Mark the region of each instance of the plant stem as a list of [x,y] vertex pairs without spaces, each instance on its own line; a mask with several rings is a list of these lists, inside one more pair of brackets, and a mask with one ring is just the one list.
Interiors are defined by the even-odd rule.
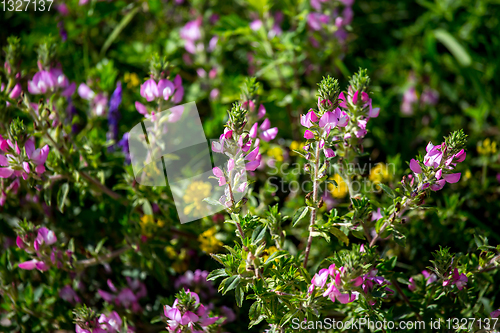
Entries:
[[399,284],[396,280],[392,280],[391,282],[398,292],[402,297],[405,302],[414,312],[419,321],[422,321],[422,317],[420,315],[410,302],[409,300],[402,290]]
[[84,268],[110,260],[120,255],[130,249],[131,247],[127,245],[127,246],[105,255],[101,257],[96,258],[92,258],[78,261],[76,265],[81,267]]
[[309,230],[309,234],[307,246],[305,252],[305,256],[304,263],[303,267],[306,268],[307,266],[308,259],[311,248],[313,237],[312,233],[313,231],[313,226],[315,223],[317,211],[316,203],[317,204],[318,189],[319,185],[317,180],[318,176],[319,165],[320,153],[319,142],[316,143],[315,160],[314,170],[313,177],[313,203],[314,207],[311,207],[311,216]]

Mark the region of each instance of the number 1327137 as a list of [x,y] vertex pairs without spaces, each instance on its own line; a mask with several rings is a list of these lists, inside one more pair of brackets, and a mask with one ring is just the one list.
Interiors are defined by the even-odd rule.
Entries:
[[26,11],[30,10],[39,11],[50,11],[52,6],[53,0],[0,0],[0,9],[3,11],[12,11],[10,12],[19,11]]

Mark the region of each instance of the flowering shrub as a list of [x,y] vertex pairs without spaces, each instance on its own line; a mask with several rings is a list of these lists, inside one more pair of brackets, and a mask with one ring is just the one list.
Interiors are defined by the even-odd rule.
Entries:
[[[337,332],[341,328],[318,327],[316,323],[328,319],[343,323],[364,319],[376,322],[420,321],[427,325],[422,331],[437,331],[428,325],[438,319],[446,331],[497,331],[500,246],[497,203],[500,180],[497,121],[499,100],[494,96],[496,59],[475,45],[463,46],[477,26],[478,42],[489,47],[497,42],[485,33],[497,20],[489,0],[475,7],[459,0],[456,5],[428,3],[423,20],[435,30],[427,31],[418,22],[393,33],[378,32],[394,11],[415,19],[422,14],[408,3],[379,2],[384,14],[372,2],[347,0],[286,3],[265,0],[230,3],[219,1],[92,1],[56,3],[53,10],[30,21],[30,14],[5,11],[6,26],[0,34],[2,44],[0,80],[0,321],[0,330],[12,332],[179,332]],[[197,109],[206,136],[211,165],[205,170],[194,147],[163,154],[157,163],[148,163],[165,149],[164,136],[178,130],[190,109]],[[397,52],[379,49],[391,35],[408,37],[427,51],[421,58],[416,46],[391,42]],[[141,128],[140,136],[147,158],[136,163],[133,127]],[[168,178],[168,165],[191,182],[185,187]],[[200,134],[187,130],[169,141],[182,141]],[[183,154],[193,159],[192,165],[175,164]],[[395,329],[377,326],[358,330],[389,332]],[[447,13],[455,13],[461,28],[457,29]],[[163,175],[161,184],[144,182]],[[144,172],[140,178],[135,169],[139,163]],[[188,224],[181,216],[196,216]],[[469,19],[456,8],[471,12]],[[411,33],[425,35],[422,41]]]

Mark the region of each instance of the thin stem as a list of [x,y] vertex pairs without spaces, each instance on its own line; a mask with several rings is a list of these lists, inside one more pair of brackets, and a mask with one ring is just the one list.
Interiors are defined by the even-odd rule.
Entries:
[[108,261],[116,257],[117,257],[131,248],[131,246],[127,245],[127,246],[100,257],[96,258],[92,258],[78,261],[76,264],[78,266],[84,268]]
[[84,171],[80,171],[81,176],[98,188],[104,193],[111,197],[111,198],[124,204],[125,206],[127,201],[123,199],[123,197],[117,193],[113,191],[97,180],[85,172]]
[[[235,202],[233,192],[231,186],[231,185],[228,181],[228,186],[230,197],[232,203],[232,207],[236,206],[235,205]],[[235,221],[236,225],[241,236],[242,244],[244,239],[245,238],[243,230],[239,222],[237,221]]]
[[[116,200],[125,205],[127,204],[127,202],[122,196],[117,193],[113,191],[97,180],[85,172],[83,171],[78,172],[87,180],[101,190],[101,191],[109,196],[115,200]],[[49,133],[45,133],[47,138],[49,139],[55,148],[59,151],[61,155],[65,156],[65,154],[52,137]]]
[[307,266],[308,259],[312,244],[313,236],[312,234],[313,230],[313,226],[315,223],[317,211],[316,202],[317,204],[318,188],[318,179],[317,181],[318,175],[319,165],[320,153],[319,142],[316,143],[315,160],[313,179],[313,201],[314,207],[311,207],[312,211],[311,212],[311,216],[309,228],[309,235],[307,245],[305,252],[305,256],[304,263],[303,267],[306,268]]
[[[373,247],[380,236],[385,230],[389,224],[386,220],[379,231],[371,241],[369,245],[369,247]],[[389,219],[393,222],[398,214],[402,213],[406,209],[407,203],[405,203],[401,208],[401,209],[396,211],[392,214],[391,215]]]
[[402,290],[399,284],[396,280],[392,280],[391,282],[398,292],[402,297],[405,302],[414,312],[419,321],[422,321],[422,317],[420,315],[413,306],[410,302],[409,300]]

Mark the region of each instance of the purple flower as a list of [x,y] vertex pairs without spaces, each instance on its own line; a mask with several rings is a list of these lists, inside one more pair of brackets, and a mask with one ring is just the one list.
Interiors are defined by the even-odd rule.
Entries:
[[118,123],[121,115],[118,109],[121,103],[122,99],[122,87],[121,82],[118,82],[116,88],[113,93],[110,99],[109,104],[108,114],[109,136],[110,138],[116,141],[118,138],[119,132]]
[[313,139],[314,137],[314,133],[308,130],[306,130],[304,136],[304,138],[309,139]]
[[411,159],[410,164],[410,169],[414,172],[418,174],[422,173],[422,169],[417,160],[413,159]]
[[81,83],[78,88],[78,93],[79,95],[82,99],[91,100],[94,98],[95,94],[92,89],[89,88],[85,83]]
[[56,87],[56,82],[54,78],[51,73],[47,71],[41,70],[35,74],[32,80],[28,81],[28,91],[32,94],[44,94],[49,91],[51,91]]
[[70,285],[65,285],[59,292],[59,297],[64,300],[72,304],[78,303],[82,302],[81,301],[79,297],[74,290]]
[[159,96],[159,92],[158,87],[154,79],[149,79],[141,85],[140,93],[142,97],[146,99],[149,102],[153,101],[153,100]]
[[313,126],[314,125],[313,123],[318,121],[318,118],[314,112],[314,111],[310,110],[306,115],[301,115],[301,117],[300,122],[302,126],[309,128]]
[[324,14],[318,13],[309,13],[307,17],[307,22],[309,27],[313,30],[318,31],[322,29],[322,25],[328,23],[329,21],[329,16]]
[[493,318],[498,318],[500,315],[500,309],[496,310],[490,313],[490,317]]

